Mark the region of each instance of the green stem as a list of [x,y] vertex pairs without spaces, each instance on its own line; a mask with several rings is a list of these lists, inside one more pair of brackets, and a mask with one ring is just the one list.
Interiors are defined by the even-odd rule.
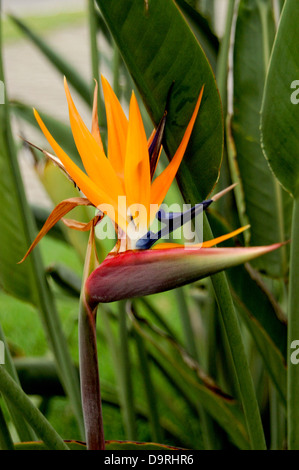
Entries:
[[293,213],[290,258],[289,300],[288,311],[288,363],[287,386],[288,406],[287,410],[288,442],[288,450],[299,450],[299,409],[298,402],[299,380],[299,366],[292,359],[292,351],[294,348],[294,341],[299,341],[299,291],[298,287],[299,273],[299,198],[294,200]]
[[[125,375],[129,373],[130,367],[126,370],[126,365],[123,364],[123,358],[122,358],[124,349],[128,349],[123,344],[127,339],[127,332],[121,331],[120,336],[124,338],[120,341],[120,346],[117,342],[111,327],[109,317],[109,313],[102,308],[101,317],[103,325],[103,329],[111,355],[117,386],[119,398],[120,408],[125,429],[127,436],[134,435],[135,431],[134,432],[135,421],[134,412],[128,410],[128,406],[132,409],[132,404],[130,407],[130,402],[132,395],[130,392],[131,387],[129,381],[129,386],[125,382],[129,380]],[[123,320],[119,322],[120,330],[124,327],[126,328],[126,324]],[[127,351],[124,355],[128,355]],[[129,401],[126,397],[129,396]],[[125,335],[126,339],[124,339]]]
[[[185,339],[186,349],[191,356],[200,364],[199,357],[197,348],[191,320],[190,310],[188,304],[185,294],[184,287],[178,288],[175,291],[178,302],[180,317],[181,317],[182,327],[184,333]],[[202,404],[198,404],[197,408],[200,421],[202,422],[203,433],[203,440],[205,444],[205,449],[214,449],[213,441],[214,435],[210,432],[211,428],[210,426],[211,420],[201,405]]]
[[[265,439],[259,410],[252,379],[250,372],[243,342],[239,323],[234,306],[227,279],[225,273],[221,272],[210,277],[211,278],[223,323],[227,336],[234,364],[235,371],[240,391],[240,395],[242,402],[248,433],[253,450],[262,450],[266,449]],[[213,235],[206,217],[204,215],[204,239],[212,239]]]
[[0,390],[4,397],[6,398],[19,410],[36,433],[43,441],[50,450],[69,450],[68,447],[40,411],[36,408],[21,388],[12,378],[2,365],[0,367]]
[[175,289],[175,293],[178,303],[179,312],[182,324],[182,327],[185,339],[186,349],[191,356],[198,361],[198,354],[196,346],[196,341],[195,341],[193,329],[191,321],[189,308],[187,302],[185,295],[184,287]]
[[285,439],[286,430],[285,411],[282,405],[279,395],[277,391],[271,382],[269,384],[269,393],[270,415],[270,425],[271,433],[270,431],[271,439],[271,450],[282,450]]
[[132,375],[131,361],[130,359],[128,335],[127,324],[126,305],[126,301],[119,301],[119,321],[120,343],[120,361],[121,369],[122,391],[122,404],[127,438],[131,440],[136,438],[136,424],[134,404],[133,394]]
[[144,342],[143,338],[137,333],[135,337],[142,376],[144,385],[145,393],[148,405],[148,413],[151,430],[152,434],[152,438],[154,442],[163,442],[163,435],[160,424],[159,413],[157,407],[157,398],[154,385],[152,382],[151,372],[150,367],[148,355]]
[[5,418],[2,411],[1,406],[0,409],[0,450],[13,450],[14,448],[14,444],[9,431]]

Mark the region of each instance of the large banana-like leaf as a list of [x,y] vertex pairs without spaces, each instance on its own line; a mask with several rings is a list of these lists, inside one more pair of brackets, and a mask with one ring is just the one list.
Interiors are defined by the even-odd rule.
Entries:
[[146,9],[143,1],[135,0],[123,0],[116,2],[108,2],[104,0],[97,0],[98,5],[116,42],[143,99],[153,121],[157,125],[163,114],[171,87],[174,83],[169,99],[168,116],[165,133],[164,146],[170,159],[174,155],[190,117],[201,87],[204,85],[204,93],[199,115],[195,124],[194,130],[179,172],[178,178],[180,186],[184,188],[187,200],[193,199],[195,193],[197,200],[204,199],[211,191],[218,177],[223,145],[222,118],[220,100],[212,70],[200,46],[173,0],[158,0],[149,3]]
[[[260,0],[242,0],[239,5],[234,44],[234,81],[232,131],[236,149],[236,159],[230,165],[237,165],[239,176],[238,180],[240,184],[236,191],[243,191],[245,206],[245,212],[251,226],[250,231],[250,245],[264,245],[284,240],[284,211],[282,199],[282,191],[264,158],[260,142],[259,118],[263,91],[269,57],[275,33],[275,26],[271,2]],[[269,274],[275,276],[281,276],[287,273],[287,264],[285,249],[281,249],[255,261],[254,265]],[[242,219],[242,210],[239,206],[241,217]]]
[[[41,263],[38,254],[28,263],[21,266],[17,270],[17,263],[22,257],[22,253],[26,252],[27,247],[30,242],[30,236],[33,232],[33,224],[27,204],[23,186],[16,157],[16,150],[11,131],[8,106],[6,103],[0,106],[0,197],[1,207],[0,230],[0,284],[4,290],[15,295],[21,299],[27,301],[36,302],[36,294],[34,280],[34,275],[35,263]],[[0,77],[3,81],[3,74],[0,69]]]
[[[299,271],[298,267],[299,247],[298,241],[299,237],[299,171],[298,154],[299,150],[298,127],[299,123],[298,104],[298,71],[299,65],[298,52],[298,29],[299,3],[293,0],[286,0],[281,17],[277,34],[272,53],[264,94],[261,125],[262,131],[262,142],[266,157],[273,171],[280,182],[294,198],[290,259],[288,318],[288,352],[293,346],[293,341],[299,337],[298,309],[299,298],[298,283]],[[297,369],[289,353],[288,358],[288,449],[293,450],[299,450],[299,411],[297,397],[299,385],[299,377]]]
[[262,134],[262,143],[265,155],[273,171],[280,182],[294,197],[298,195],[299,183],[299,161],[298,156],[299,142],[298,127],[299,123],[298,102],[298,71],[299,65],[298,46],[299,42],[298,31],[299,3],[292,0],[288,0],[285,4],[273,49],[266,82],[263,101],[261,126]]
[[201,45],[214,71],[216,67],[217,56],[219,51],[219,40],[212,30],[207,19],[193,6],[185,0],[176,0],[177,4],[186,18],[192,29],[194,33]]

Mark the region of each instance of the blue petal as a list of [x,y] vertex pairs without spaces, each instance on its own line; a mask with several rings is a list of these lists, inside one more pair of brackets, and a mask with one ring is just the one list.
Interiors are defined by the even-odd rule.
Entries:
[[206,200],[201,203],[197,204],[193,207],[185,212],[179,213],[166,213],[162,208],[157,212],[156,216],[159,221],[167,225],[161,229],[156,233],[149,231],[141,238],[136,242],[136,248],[142,250],[151,248],[154,243],[161,238],[166,237],[171,233],[180,227],[194,218],[200,213],[207,209],[214,200]]

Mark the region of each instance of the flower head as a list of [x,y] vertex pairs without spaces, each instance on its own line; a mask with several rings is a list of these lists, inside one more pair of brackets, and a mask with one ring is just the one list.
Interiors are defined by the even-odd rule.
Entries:
[[[137,221],[140,234],[145,234],[156,213],[150,208],[160,206],[177,172],[187,146],[200,105],[203,89],[200,93],[193,114],[180,144],[171,162],[163,172],[152,181],[153,174],[158,162],[161,151],[161,141],[158,137],[164,132],[160,130],[155,133],[147,140],[138,104],[134,92],[132,93],[128,119],[107,80],[102,76],[102,83],[105,101],[108,129],[108,154],[106,158],[99,130],[97,115],[97,85],[95,89],[91,132],[87,127],[78,112],[71,96],[67,83],[65,78],[65,90],[69,108],[70,122],[75,142],[83,163],[86,173],[76,166],[51,135],[35,109],[34,114],[46,138],[68,174],[74,181],[91,203],[101,211],[108,214],[113,221],[128,235],[126,241],[126,248],[135,248],[127,229]],[[125,198],[125,207],[120,209],[119,198]],[[151,162],[150,153],[155,156]]]
[[[88,224],[62,219],[69,227],[79,230],[90,230],[107,214],[115,224],[118,240],[113,251],[106,259],[89,277],[86,283],[87,294],[96,302],[116,300],[137,295],[144,295],[169,289],[190,282],[218,271],[247,261],[280,246],[227,249],[210,248],[222,241],[234,236],[248,228],[243,227],[230,233],[187,249],[182,245],[171,243],[163,243],[153,247],[154,241],[165,235],[165,230],[153,235],[149,228],[155,217],[172,222],[167,227],[166,234],[208,207],[215,200],[227,192],[231,187],[210,199],[199,204],[184,214],[165,214],[159,209],[176,175],[189,141],[200,106],[204,87],[200,92],[191,117],[179,146],[167,167],[155,178],[155,173],[162,148],[162,140],[167,114],[166,110],[157,129],[147,138],[135,94],[131,96],[128,119],[107,80],[102,76],[102,84],[105,102],[108,130],[108,149],[106,157],[98,123],[97,98],[98,93],[96,84],[94,95],[91,132],[87,127],[80,116],[71,96],[66,79],[64,83],[69,110],[70,123],[75,142],[86,172],[82,171],[63,150],[50,133],[35,109],[34,114],[41,129],[56,155],[43,151],[46,156],[54,161],[80,189],[85,197],[72,198],[61,202],[53,211],[23,259],[24,260],[38,242],[50,229],[59,220],[77,205],[91,205],[98,209],[98,215]],[[133,236],[137,228],[138,237]]]

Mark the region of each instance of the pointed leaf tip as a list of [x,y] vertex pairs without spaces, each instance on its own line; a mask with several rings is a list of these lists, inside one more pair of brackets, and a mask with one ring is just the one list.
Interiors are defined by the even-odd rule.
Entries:
[[129,251],[116,255],[110,254],[99,267],[88,278],[85,286],[87,296],[92,304],[111,302],[134,297],[148,295],[165,291],[194,282],[228,268],[242,264],[278,248],[283,244],[275,244],[263,247],[211,248],[172,248],[157,250]]

